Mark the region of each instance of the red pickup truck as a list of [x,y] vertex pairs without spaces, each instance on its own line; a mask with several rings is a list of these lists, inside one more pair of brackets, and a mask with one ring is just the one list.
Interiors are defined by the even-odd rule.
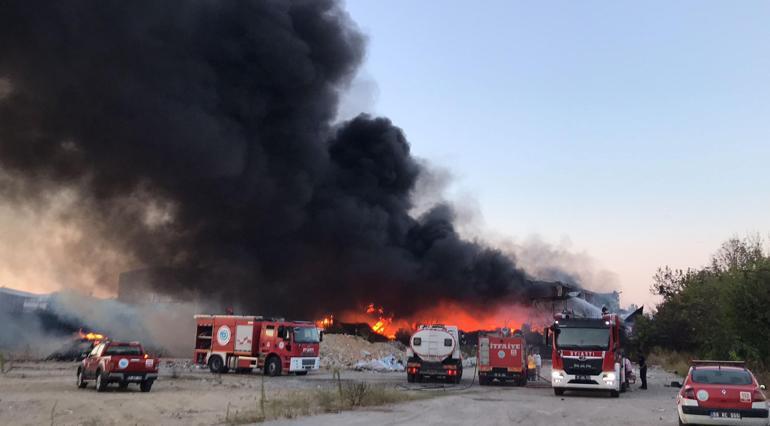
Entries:
[[81,363],[77,371],[77,384],[79,388],[85,388],[89,381],[94,381],[98,392],[104,391],[109,383],[118,383],[121,389],[126,389],[129,383],[138,383],[142,392],[149,392],[158,376],[159,359],[149,356],[138,342],[122,342],[106,341],[97,345]]

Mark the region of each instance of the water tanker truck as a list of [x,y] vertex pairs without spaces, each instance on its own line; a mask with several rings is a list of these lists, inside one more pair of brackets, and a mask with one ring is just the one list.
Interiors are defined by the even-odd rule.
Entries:
[[436,379],[445,380],[449,383],[460,383],[462,375],[462,357],[459,345],[459,332],[457,326],[437,325],[421,325],[415,333],[410,337],[410,344],[407,350],[407,376],[408,382],[418,382],[428,379]]

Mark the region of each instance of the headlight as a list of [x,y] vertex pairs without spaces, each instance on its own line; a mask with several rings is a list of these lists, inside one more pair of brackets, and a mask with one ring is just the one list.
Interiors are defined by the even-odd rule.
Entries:
[[614,372],[610,372],[605,374],[604,380],[613,381],[617,378],[616,377]]

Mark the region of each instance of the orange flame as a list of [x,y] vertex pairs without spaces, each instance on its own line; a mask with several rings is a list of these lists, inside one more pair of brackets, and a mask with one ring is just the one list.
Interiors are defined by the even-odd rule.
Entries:
[[329,315],[317,321],[316,322],[316,326],[321,329],[325,330],[334,325],[334,315]]
[[78,334],[79,338],[84,340],[93,341],[97,343],[105,339],[105,336],[101,334],[92,332],[84,333],[81,328],[78,332]]
[[[502,304],[486,308],[476,308],[449,301],[440,301],[406,318],[397,318],[390,314],[386,314],[386,309],[373,303],[368,304],[363,310],[352,310],[344,312],[339,315],[339,321],[353,323],[368,323],[373,331],[394,340],[397,331],[401,329],[411,333],[421,324],[433,324],[456,325],[462,330],[467,332],[483,330],[495,330],[502,327],[507,327],[513,329],[520,329],[525,322],[532,322],[534,318],[530,318],[531,312],[529,308],[523,306]],[[333,324],[337,319],[332,316],[328,316],[315,322],[319,327],[324,328]]]

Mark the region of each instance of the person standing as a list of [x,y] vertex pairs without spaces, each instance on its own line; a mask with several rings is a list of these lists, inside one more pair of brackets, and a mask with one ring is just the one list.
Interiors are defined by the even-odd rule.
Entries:
[[536,367],[534,355],[530,352],[527,357],[527,369],[528,377],[530,381],[534,380],[534,378]]
[[644,355],[640,353],[639,358],[639,368],[640,378],[642,383],[640,387],[640,389],[646,390],[647,388],[647,382],[646,378],[647,368],[646,359]]
[[540,354],[538,350],[534,356],[535,364],[536,368],[535,373],[535,380],[540,380],[541,375],[542,359]]

